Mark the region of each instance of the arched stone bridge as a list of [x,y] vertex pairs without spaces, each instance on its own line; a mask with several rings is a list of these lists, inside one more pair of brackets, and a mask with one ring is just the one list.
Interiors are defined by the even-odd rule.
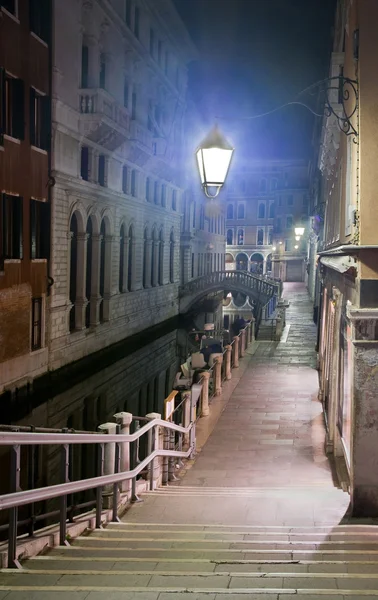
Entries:
[[248,296],[262,307],[274,296],[280,296],[280,291],[279,284],[271,280],[267,280],[262,276],[238,270],[236,271],[221,271],[207,274],[196,278],[188,282],[180,287],[180,312],[185,313],[198,301],[210,293],[220,291],[232,291],[239,292]]

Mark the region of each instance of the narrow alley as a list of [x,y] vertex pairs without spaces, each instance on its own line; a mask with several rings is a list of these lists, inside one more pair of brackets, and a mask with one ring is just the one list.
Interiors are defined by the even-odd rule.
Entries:
[[142,502],[133,505],[124,515],[121,521],[79,536],[66,547],[59,547],[24,562],[22,571],[2,571],[0,579],[0,598],[10,600],[172,600],[188,597],[192,600],[241,600],[324,600],[325,596],[337,600],[371,600],[378,597],[378,531],[372,522],[343,521],[350,497],[336,486],[324,450],[324,428],[321,407],[317,398],[317,376],[314,351],[315,333],[306,292],[302,284],[286,285],[284,295],[290,302],[285,334],[281,343],[257,342],[240,364],[239,379],[233,378],[232,388],[223,392],[230,400],[219,399],[220,415],[213,431],[183,478],[168,486],[145,495]]
[[[156,492],[155,498],[148,496],[143,506],[136,506],[128,515],[131,520],[156,521],[156,510],[160,519],[179,522],[190,521],[215,524],[300,525],[310,526],[322,523],[337,524],[346,512],[349,501],[348,495],[335,487],[329,462],[324,451],[325,431],[321,405],[318,399],[318,378],[315,353],[316,329],[311,317],[312,307],[303,283],[286,283],[283,295],[290,303],[287,313],[287,325],[282,342],[259,342],[253,347],[241,365],[242,375],[207,442],[183,480],[180,488]],[[167,496],[177,496],[177,502],[167,502]],[[198,506],[193,497],[202,499]]]

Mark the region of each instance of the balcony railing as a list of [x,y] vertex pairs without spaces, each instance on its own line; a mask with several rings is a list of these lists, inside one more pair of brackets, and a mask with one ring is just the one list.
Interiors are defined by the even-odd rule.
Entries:
[[130,117],[127,109],[119,104],[112,96],[102,89],[83,89],[80,91],[79,108],[81,114],[80,123],[80,129],[82,134],[89,139],[98,144],[103,146],[109,150],[114,150],[123,144],[130,135]]

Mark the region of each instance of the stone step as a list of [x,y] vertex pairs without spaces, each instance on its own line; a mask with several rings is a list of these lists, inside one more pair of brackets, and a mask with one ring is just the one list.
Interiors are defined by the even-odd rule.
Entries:
[[170,559],[160,562],[134,558],[120,558],[115,560],[110,557],[79,557],[75,559],[53,554],[33,558],[26,561],[23,566],[28,569],[61,571],[66,570],[86,570],[90,569],[100,571],[129,571],[141,573],[146,572],[168,572],[241,573],[336,573],[378,574],[378,562],[358,561],[353,562],[339,561],[261,561],[217,562],[210,559],[199,559],[190,561],[189,559]]
[[[244,560],[276,560],[280,561],[305,560],[339,561],[344,559],[350,561],[361,560],[361,550],[301,550],[267,549],[253,550],[220,548],[216,549],[204,548],[152,548],[148,546],[141,548],[129,548],[126,544],[118,543],[114,545],[85,545],[76,544],[69,547],[61,547],[54,549],[54,555],[69,557],[74,560],[79,557],[91,557],[95,560],[99,557],[107,557],[142,558],[148,560],[161,561],[162,559],[180,557],[186,559],[193,559],[208,558],[215,561]],[[369,551],[363,551],[363,558],[367,561],[378,561],[378,551]]]
[[298,551],[306,550],[341,551],[345,550],[352,551],[364,550],[373,553],[378,553],[378,541],[361,541],[349,540],[327,541],[320,540],[306,541],[297,540],[293,541],[279,540],[254,540],[252,536],[244,536],[249,539],[235,541],[230,539],[209,540],[194,536],[186,539],[178,539],[174,536],[164,539],[144,536],[140,539],[129,538],[125,535],[120,535],[116,532],[98,530],[91,536],[78,536],[75,541],[75,546],[98,546],[100,542],[108,547],[120,547],[140,549],[146,548],[151,549],[175,549],[187,551],[191,549],[223,551],[225,549],[245,551],[262,550],[267,551],[271,550]]
[[200,540],[232,542],[245,541],[251,541],[267,543],[283,542],[314,543],[326,543],[331,542],[356,544],[354,543],[378,544],[378,531],[363,534],[358,532],[320,533],[297,533],[263,532],[239,531],[241,532],[227,531],[219,532],[205,531],[171,530],[167,531],[162,529],[149,528],[136,530],[132,528],[106,527],[106,529],[94,531],[94,535],[107,538],[115,538],[120,537],[132,540],[161,540],[168,541],[171,539],[187,541]]
[[[378,594],[374,592],[363,592],[351,591],[347,593],[335,590],[329,590],[326,597],[322,592],[316,593],[312,590],[295,591],[289,590],[271,590],[267,588],[250,590],[246,589],[238,590],[225,590],[205,591],[185,590],[165,592],[161,590],[152,591],[128,590],[117,588],[98,588],[94,591],[83,588],[67,587],[58,591],[54,588],[45,587],[41,589],[19,588],[9,596],[9,600],[119,600],[182,600],[186,597],[190,600],[233,600],[243,598],[250,600],[293,600],[324,600],[328,596],[334,600],[376,600]],[[8,594],[8,589],[2,592],[0,587],[0,593]]]
[[147,592],[149,588],[169,590],[176,590],[199,589],[212,591],[218,589],[259,589],[263,588],[301,590],[307,589],[316,590],[353,590],[374,591],[378,594],[378,574],[358,574],[302,573],[208,573],[175,573],[163,572],[157,573],[151,572],[139,573],[119,571],[104,571],[99,573],[95,570],[88,569],[84,571],[70,570],[51,571],[43,570],[24,570],[4,570],[0,571],[1,588],[7,587],[12,589],[18,586],[42,587],[47,586],[55,586],[60,588],[71,587],[86,587],[94,590],[98,587],[121,588],[145,588]]
[[254,532],[267,533],[271,532],[306,533],[312,532],[321,533],[330,531],[339,533],[343,532],[347,533],[352,532],[365,533],[378,533],[378,526],[373,524],[352,524],[336,525],[332,523],[315,526],[309,526],[273,525],[269,526],[253,525],[233,525],[211,524],[192,524],[182,523],[132,522],[125,520],[117,523],[109,522],[107,528],[115,528],[119,529],[126,528],[130,528],[137,531],[152,527],[157,530],[170,531],[180,530],[217,532],[225,532],[229,531],[234,532],[244,531],[245,533],[250,532]]

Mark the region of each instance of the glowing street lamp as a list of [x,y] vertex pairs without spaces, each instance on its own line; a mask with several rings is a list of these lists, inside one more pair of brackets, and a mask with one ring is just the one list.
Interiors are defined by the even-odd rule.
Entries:
[[297,245],[294,246],[295,250],[297,250],[299,246]]
[[272,249],[273,252],[277,251],[276,250],[276,246],[273,246]]
[[[196,152],[198,166],[201,182],[205,195],[209,198],[215,198],[219,193],[226,180],[234,149],[224,137],[216,125],[202,142]],[[215,188],[215,191],[212,195],[209,188]]]
[[295,227],[295,235],[298,236],[302,236],[304,234],[305,228],[303,227]]
[[295,240],[298,241],[300,241],[300,237],[302,236],[297,235],[296,237],[295,235]]

